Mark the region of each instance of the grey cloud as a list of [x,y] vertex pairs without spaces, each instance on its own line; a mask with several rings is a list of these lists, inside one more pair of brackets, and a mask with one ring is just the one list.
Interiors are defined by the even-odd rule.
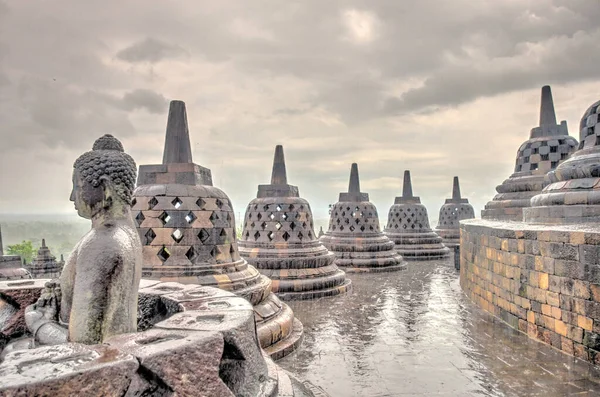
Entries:
[[164,112],[168,102],[164,96],[149,89],[137,89],[130,92],[128,92],[124,95],[122,100],[123,108],[127,110],[144,109],[151,113],[160,114]]
[[145,62],[154,63],[167,59],[172,59],[187,55],[187,52],[181,47],[177,45],[173,45],[157,39],[151,38],[147,38],[137,42],[119,51],[116,55],[118,59],[133,63]]

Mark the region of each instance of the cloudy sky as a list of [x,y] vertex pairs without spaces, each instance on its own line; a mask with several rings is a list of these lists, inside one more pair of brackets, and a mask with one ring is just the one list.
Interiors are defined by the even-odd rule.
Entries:
[[195,162],[212,169],[215,184],[230,195],[238,212],[255,196],[257,184],[269,181],[274,145],[284,144],[290,182],[299,186],[301,195],[311,202],[316,217],[327,217],[327,207],[347,185],[350,163],[358,162],[363,186],[383,216],[401,189],[402,170],[411,169],[415,194],[420,195],[434,220],[444,199],[450,195],[453,175],[460,175],[463,194],[469,198],[477,213],[494,194],[494,187],[511,174],[517,149],[538,121],[540,86],[552,85],[558,120],[567,119],[571,135],[578,137],[577,125],[582,114],[600,95],[600,7],[597,0],[380,0],[358,1],[288,0],[154,1],[0,0],[0,213],[73,212],[69,197],[73,161],[101,135],[109,132],[121,139],[138,164],[160,163],[169,99],[186,101]]

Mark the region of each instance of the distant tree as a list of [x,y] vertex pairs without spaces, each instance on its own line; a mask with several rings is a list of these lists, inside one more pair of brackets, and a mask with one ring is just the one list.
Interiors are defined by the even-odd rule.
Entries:
[[25,263],[31,263],[36,254],[36,252],[31,241],[24,240],[19,244],[9,245],[7,248],[7,255],[19,255]]

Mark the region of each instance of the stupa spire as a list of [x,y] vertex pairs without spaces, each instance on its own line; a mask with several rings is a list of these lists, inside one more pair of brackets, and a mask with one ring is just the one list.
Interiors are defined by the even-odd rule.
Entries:
[[413,197],[413,193],[411,179],[410,173],[409,169],[404,171],[403,192],[403,198],[411,198]]
[[453,186],[452,199],[455,200],[460,200],[461,198],[461,194],[460,189],[459,180],[458,176],[455,176],[453,180]]
[[42,239],[42,248],[46,248],[46,244],[45,239]]
[[174,100],[170,102],[163,158],[163,164],[180,163],[193,163],[192,157],[185,103],[179,100]]
[[550,126],[554,127],[557,124],[552,94],[550,86],[547,85],[542,87],[541,93],[540,116],[540,126]]
[[358,167],[357,163],[352,163],[349,184],[348,193],[360,193],[360,183],[359,178]]
[[0,256],[3,256],[4,255],[3,246],[2,235],[1,224],[0,227]]
[[283,149],[283,145],[277,145],[275,149],[274,159],[272,171],[271,184],[274,185],[283,185],[287,184],[287,178],[285,161]]

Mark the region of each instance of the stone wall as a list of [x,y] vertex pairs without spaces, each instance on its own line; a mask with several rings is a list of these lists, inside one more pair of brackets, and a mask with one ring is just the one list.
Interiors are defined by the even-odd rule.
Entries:
[[600,228],[580,225],[560,226],[534,225],[524,223],[477,220],[461,221],[461,256],[460,283],[465,293],[480,307],[498,317],[514,328],[526,333],[531,337],[548,344],[568,354],[600,364]]

